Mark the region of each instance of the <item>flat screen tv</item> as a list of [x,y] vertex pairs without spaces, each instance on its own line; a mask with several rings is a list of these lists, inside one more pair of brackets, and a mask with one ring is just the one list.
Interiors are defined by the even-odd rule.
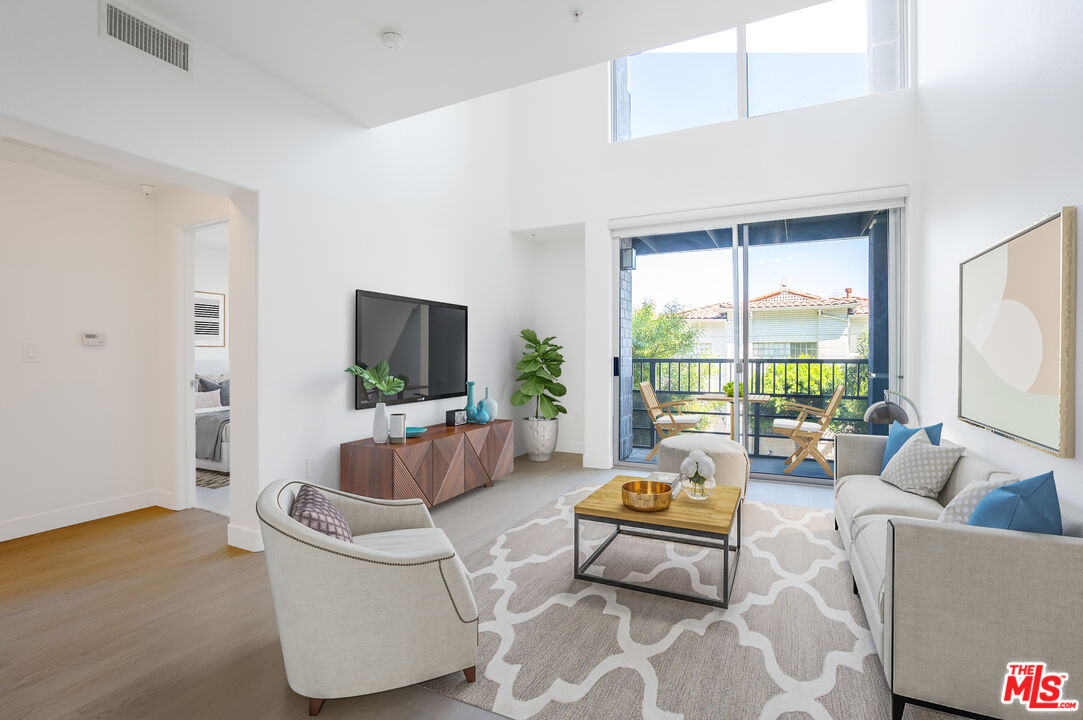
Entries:
[[[391,374],[403,379],[405,386],[401,393],[383,399],[388,405],[462,396],[466,395],[467,363],[467,306],[356,290],[356,364],[364,368],[372,367],[384,360],[388,362]],[[377,401],[376,390],[365,390],[363,380],[355,378],[356,409],[373,408]]]

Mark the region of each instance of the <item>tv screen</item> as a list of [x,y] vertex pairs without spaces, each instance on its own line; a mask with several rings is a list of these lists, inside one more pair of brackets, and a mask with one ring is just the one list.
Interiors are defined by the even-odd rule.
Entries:
[[[383,399],[389,405],[466,395],[467,363],[467,308],[463,306],[389,295],[358,290],[356,294],[356,364],[364,368],[375,367],[379,362],[387,360],[391,374],[403,379],[405,387],[401,393]],[[377,401],[376,390],[365,390],[363,380],[356,378],[356,409],[373,408]]]

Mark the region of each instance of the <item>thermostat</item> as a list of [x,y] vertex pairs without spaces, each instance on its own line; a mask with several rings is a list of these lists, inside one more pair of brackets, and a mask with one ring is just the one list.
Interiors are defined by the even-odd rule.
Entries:
[[82,345],[89,347],[101,347],[105,345],[106,337],[104,333],[96,332],[84,332],[82,335]]

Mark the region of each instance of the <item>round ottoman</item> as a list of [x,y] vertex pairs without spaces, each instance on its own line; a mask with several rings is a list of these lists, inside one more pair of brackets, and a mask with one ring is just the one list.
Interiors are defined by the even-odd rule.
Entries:
[[746,450],[742,445],[728,438],[711,434],[684,433],[661,440],[659,450],[657,467],[659,472],[680,472],[680,465],[691,452],[697,450],[702,451],[712,458],[716,468],[714,478],[717,485],[727,485],[741,488],[742,496],[746,493],[750,469],[750,464]]

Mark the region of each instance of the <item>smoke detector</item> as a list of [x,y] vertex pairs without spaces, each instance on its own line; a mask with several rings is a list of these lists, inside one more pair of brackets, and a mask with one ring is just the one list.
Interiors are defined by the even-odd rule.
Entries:
[[384,47],[392,50],[396,50],[402,48],[405,42],[405,36],[396,30],[383,30],[379,35],[381,42]]
[[150,184],[141,184],[140,188],[146,197],[150,197],[154,190],[155,190],[155,186]]
[[570,13],[573,23],[579,23],[581,19],[583,14],[583,10],[577,7],[571,9]]

